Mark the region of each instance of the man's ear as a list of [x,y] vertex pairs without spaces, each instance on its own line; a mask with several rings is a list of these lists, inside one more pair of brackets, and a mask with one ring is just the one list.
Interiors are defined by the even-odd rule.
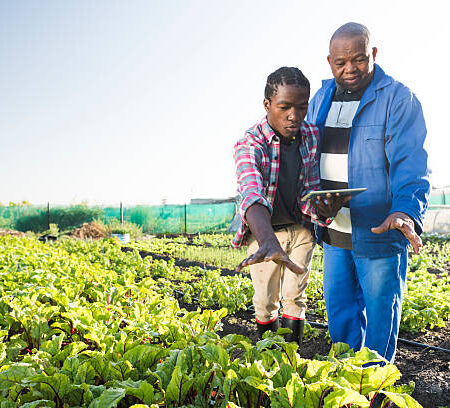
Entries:
[[270,100],[266,98],[263,101],[263,105],[266,112],[268,112],[270,107]]
[[331,66],[331,57],[329,54],[327,57],[327,60],[330,66]]

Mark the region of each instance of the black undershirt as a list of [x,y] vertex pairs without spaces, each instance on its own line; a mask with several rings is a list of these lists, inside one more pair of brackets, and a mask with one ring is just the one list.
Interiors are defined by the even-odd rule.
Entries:
[[299,149],[299,136],[293,140],[289,141],[280,137],[280,147],[279,170],[277,186],[273,207],[273,213],[271,219],[271,223],[274,227],[288,225],[297,223],[298,210],[299,177],[302,164],[302,161]]

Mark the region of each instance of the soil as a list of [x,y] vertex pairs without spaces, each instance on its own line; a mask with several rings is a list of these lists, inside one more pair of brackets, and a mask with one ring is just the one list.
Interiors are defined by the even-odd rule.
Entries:
[[[415,384],[415,389],[412,395],[424,408],[436,408],[445,407],[450,408],[450,328],[448,324],[443,328],[433,328],[424,333],[412,333],[400,330],[395,364],[403,375],[397,384],[407,384],[412,380]],[[222,330],[218,333],[222,336],[232,333],[240,334],[250,338],[253,343],[258,342],[256,324],[251,310],[237,312],[222,319]],[[305,339],[299,352],[302,357],[310,359],[317,355],[328,355],[331,346],[327,337],[327,328],[316,327],[319,332],[319,336],[313,339]],[[193,266],[199,266],[205,269],[219,269],[219,268],[199,262],[174,258],[168,255],[161,255],[142,251],[141,256],[151,256],[155,259],[174,259],[176,265],[182,268]],[[307,314],[307,321],[323,325],[327,322],[320,316]],[[415,342],[444,349],[448,351],[439,351],[405,343],[403,340]],[[179,298],[180,306],[188,310],[195,310],[201,306],[194,304],[186,304]],[[233,275],[239,272],[220,268],[223,275]],[[123,251],[130,250],[124,247]]]
[[107,231],[100,225],[93,221],[91,222],[82,224],[81,228],[77,228],[72,232],[71,237],[83,239],[97,239],[106,238],[108,235]]

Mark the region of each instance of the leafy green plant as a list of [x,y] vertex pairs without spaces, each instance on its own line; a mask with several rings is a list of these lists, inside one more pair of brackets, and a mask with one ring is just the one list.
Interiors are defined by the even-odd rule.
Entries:
[[142,236],[142,228],[136,224],[129,222],[125,222],[121,223],[118,219],[113,219],[105,226],[108,232],[114,234],[129,234],[132,239],[138,238]]

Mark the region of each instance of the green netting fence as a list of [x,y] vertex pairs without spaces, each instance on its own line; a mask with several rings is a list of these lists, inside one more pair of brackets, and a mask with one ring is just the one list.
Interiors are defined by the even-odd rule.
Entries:
[[[214,203],[210,204],[169,205],[153,206],[126,206],[122,207],[123,220],[140,225],[145,233],[156,234],[167,234],[219,232],[226,232],[235,214],[235,203]],[[106,223],[113,218],[121,219],[121,207],[89,207],[84,205],[66,206],[44,206],[40,207],[28,206],[0,207],[0,228],[7,228],[22,231],[28,231],[41,232],[47,230],[50,223],[57,224],[60,230],[77,227],[83,223],[98,219]]]
[[[145,232],[156,234],[167,234],[209,232],[223,232],[227,230],[235,214],[235,203],[221,203],[219,204],[200,204],[178,205],[150,206],[145,206],[123,207],[123,215],[124,221],[129,221],[142,226]],[[112,218],[120,218],[120,208],[104,208],[104,215],[105,222]]]

